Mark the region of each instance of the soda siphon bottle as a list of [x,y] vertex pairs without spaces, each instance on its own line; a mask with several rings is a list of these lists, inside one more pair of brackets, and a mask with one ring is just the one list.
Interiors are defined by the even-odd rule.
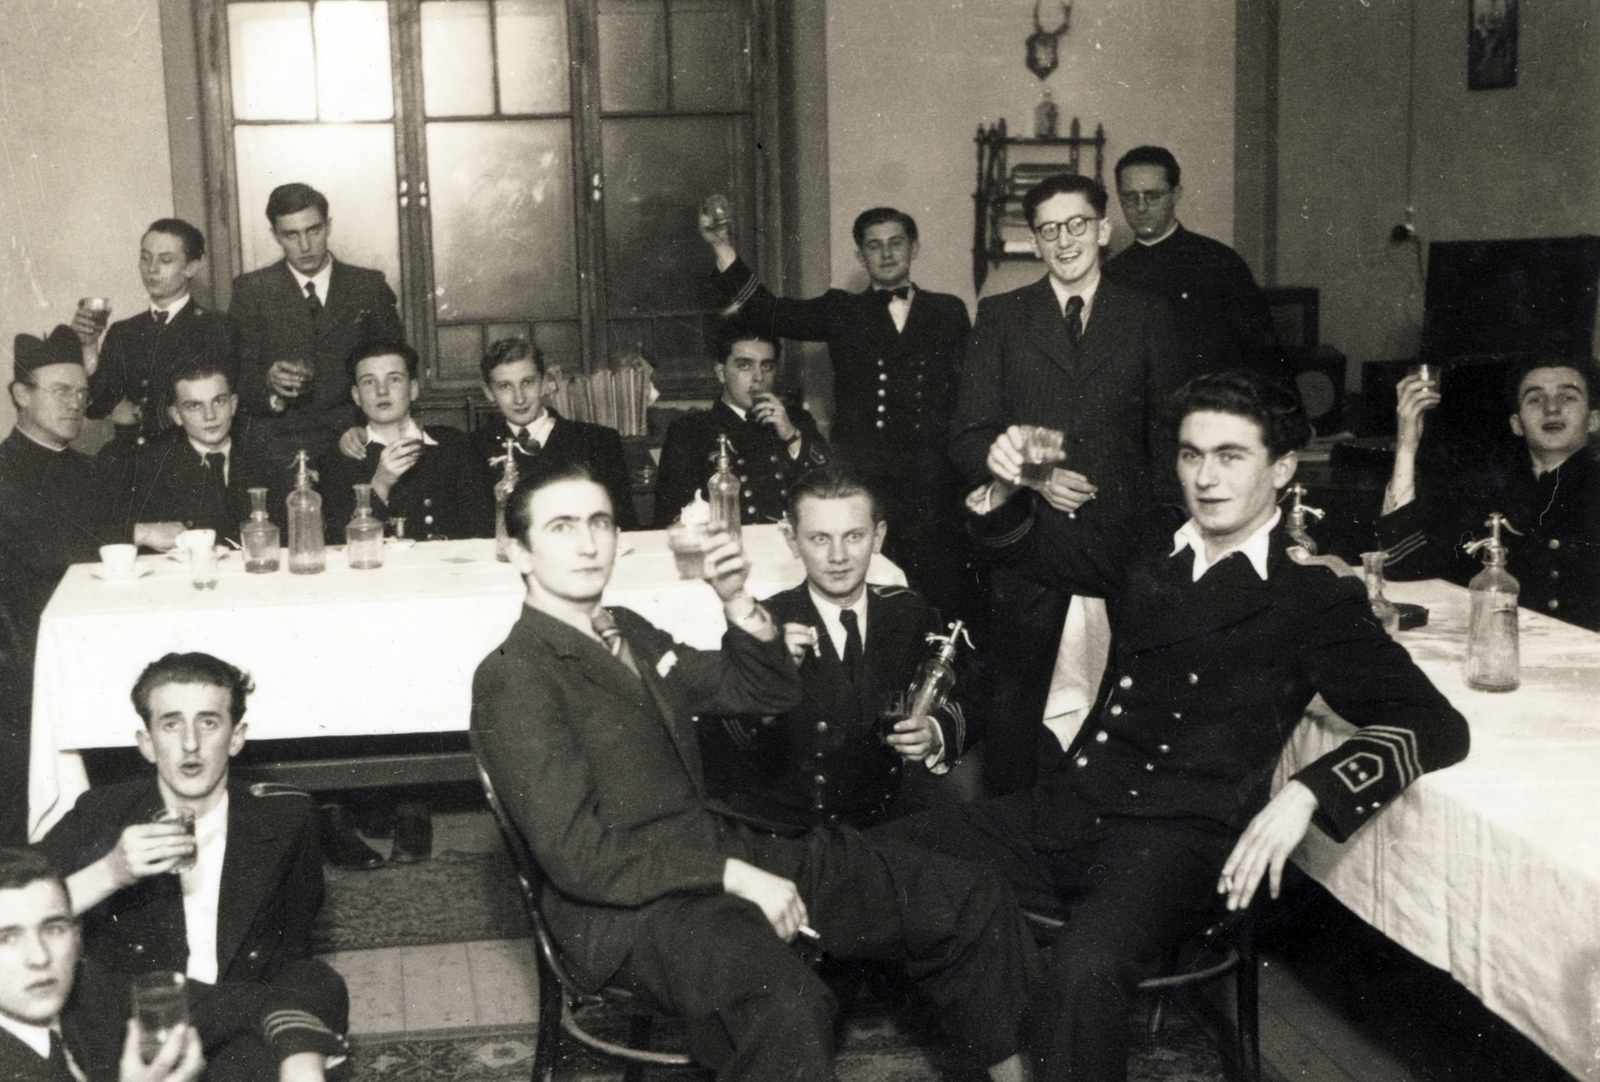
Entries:
[[308,453],[302,449],[296,455],[296,485],[287,498],[289,571],[295,574],[315,574],[325,570],[326,560],[321,497],[310,485],[314,475],[310,468]]
[[1468,686],[1481,691],[1500,692],[1515,690],[1520,684],[1520,660],[1518,630],[1518,612],[1519,582],[1506,570],[1507,550],[1499,535],[1502,528],[1515,533],[1501,513],[1491,513],[1486,523],[1491,536],[1467,544],[1466,552],[1483,552],[1484,569],[1469,582],[1470,608],[1465,676]]
[[510,562],[511,539],[506,527],[506,509],[510,494],[518,479],[514,452],[515,440],[508,436],[504,441],[504,456],[502,462],[502,474],[494,487],[496,513],[495,526],[496,559],[501,562]]
[[707,482],[707,495],[711,508],[710,533],[726,532],[732,539],[740,538],[740,507],[741,481],[732,468],[732,446],[726,434],[719,434],[719,445],[715,460],[718,469]]

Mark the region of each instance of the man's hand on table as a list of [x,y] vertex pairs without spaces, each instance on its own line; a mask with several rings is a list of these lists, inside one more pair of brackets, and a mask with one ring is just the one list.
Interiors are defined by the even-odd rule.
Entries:
[[779,937],[786,942],[792,940],[802,926],[808,922],[808,913],[797,887],[792,881],[770,873],[746,862],[730,857],[725,862],[723,885],[724,891],[752,902],[758,906]]
[[185,529],[183,522],[162,522],[136,523],[133,534],[133,544],[165,553],[176,547],[178,537]]
[[1224,864],[1216,892],[1227,895],[1227,908],[1231,911],[1242,910],[1250,904],[1264,874],[1269,875],[1270,895],[1275,899],[1279,896],[1284,865],[1307,832],[1318,801],[1311,790],[1298,780],[1290,780],[1249,823]]

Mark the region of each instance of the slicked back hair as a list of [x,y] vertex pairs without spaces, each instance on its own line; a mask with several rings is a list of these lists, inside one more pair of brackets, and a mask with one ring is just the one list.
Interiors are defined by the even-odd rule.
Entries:
[[858,249],[864,242],[866,231],[873,226],[887,222],[896,222],[903,227],[909,241],[915,243],[918,239],[918,229],[912,216],[895,208],[885,207],[875,207],[861,213],[855,220],[852,231],[853,238]]
[[323,222],[328,220],[328,198],[310,185],[297,182],[291,184],[279,184],[267,198],[267,220],[274,229],[278,228],[278,219],[287,214],[297,214],[314,206],[321,213]]
[[137,679],[131,693],[133,704],[147,728],[151,723],[150,695],[156,688],[170,684],[184,684],[214,686],[230,691],[230,717],[234,725],[239,724],[245,713],[247,698],[255,689],[251,677],[241,669],[209,654],[201,652],[177,653],[169,653],[147,666]]
[[205,253],[205,242],[203,234],[199,229],[187,221],[176,218],[162,218],[151,223],[145,233],[155,232],[177,237],[182,243],[186,261],[193,262],[203,257]]
[[1586,356],[1574,356],[1548,353],[1534,355],[1513,364],[1507,373],[1505,384],[1506,401],[1511,415],[1520,410],[1520,391],[1522,383],[1529,373],[1538,368],[1567,368],[1575,370],[1581,377],[1585,389],[1586,409],[1597,408],[1596,392],[1597,382],[1600,378],[1594,358]]
[[857,475],[846,467],[832,463],[805,471],[789,488],[786,498],[786,511],[791,527],[798,528],[797,508],[800,500],[807,497],[821,500],[840,499],[866,494],[871,504],[871,517],[875,524],[885,520],[880,500],[876,492]]
[[715,358],[717,363],[725,362],[730,356],[734,346],[742,341],[756,341],[766,343],[773,347],[775,360],[781,360],[781,349],[777,338],[769,331],[760,330],[754,325],[745,321],[736,319],[723,322],[719,328],[718,341],[718,351]]
[[1169,187],[1176,188],[1180,185],[1181,170],[1179,164],[1170,151],[1163,147],[1151,145],[1143,145],[1131,149],[1120,158],[1115,166],[1114,175],[1119,186],[1124,169],[1131,166],[1144,165],[1156,166],[1163,169]]
[[413,348],[402,342],[380,342],[369,343],[357,348],[346,362],[347,374],[352,386],[356,383],[358,365],[363,361],[372,358],[392,355],[401,357],[405,363],[409,378],[413,380],[419,379],[420,363],[419,355]]
[[64,881],[57,868],[37,850],[22,848],[0,847],[0,891],[22,889],[38,881],[49,881],[57,884],[65,896],[66,890]]
[[201,380],[220,375],[227,381],[230,393],[234,390],[232,375],[225,366],[212,359],[203,356],[174,371],[171,380],[171,389],[175,396],[178,383]]
[[1177,432],[1184,418],[1195,412],[1215,412],[1235,415],[1257,423],[1272,461],[1303,447],[1311,439],[1312,429],[1297,395],[1287,384],[1249,372],[1234,370],[1201,375],[1189,381],[1173,395],[1168,404],[1167,419],[1173,433]]
[[531,360],[538,374],[542,379],[546,374],[546,366],[543,353],[537,346],[526,339],[518,337],[510,337],[495,340],[480,358],[480,373],[485,386],[489,384],[493,370],[503,365],[523,360]]

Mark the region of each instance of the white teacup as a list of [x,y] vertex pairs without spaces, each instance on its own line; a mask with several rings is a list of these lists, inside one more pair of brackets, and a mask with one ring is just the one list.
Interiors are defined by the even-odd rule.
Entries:
[[135,544],[112,544],[99,547],[99,554],[106,573],[111,576],[126,577],[134,574],[138,550]]

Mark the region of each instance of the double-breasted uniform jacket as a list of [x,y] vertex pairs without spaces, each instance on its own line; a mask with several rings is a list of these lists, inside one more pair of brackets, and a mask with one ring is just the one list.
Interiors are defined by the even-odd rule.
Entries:
[[[420,457],[392,486],[387,501],[372,493],[372,510],[379,520],[404,517],[406,536],[422,541],[494,536],[493,480],[485,463],[466,434],[445,426],[428,426],[423,430],[437,444],[424,446]],[[354,484],[371,482],[384,446],[369,442],[364,460],[355,461],[338,452],[327,455],[319,485],[324,502],[324,528],[329,543],[343,543],[345,528],[355,508]]]
[[1382,811],[1418,776],[1464,759],[1470,742],[1466,722],[1373,617],[1359,580],[1289,560],[1283,530],[1273,533],[1265,581],[1241,552],[1229,555],[1192,583],[1192,550],[1173,553],[1175,531],[1186,517],[1178,508],[1162,508],[1113,527],[1034,520],[1031,492],[975,523],[981,541],[1018,572],[1066,591],[1106,597],[1113,638],[1099,699],[1058,767],[1033,789],[1039,831],[1069,838],[1086,826],[1080,816],[1200,817],[1239,832],[1265,804],[1281,750],[1316,693],[1360,731],[1294,775],[1318,797],[1317,823],[1339,840]]
[[881,293],[870,289],[856,294],[833,288],[813,299],[780,299],[771,294],[742,260],[737,260],[716,278],[725,299],[741,308],[742,321],[774,337],[826,342],[833,373],[834,413],[829,440],[837,455],[872,478],[893,480],[946,497],[940,482],[948,472],[947,449],[967,337],[971,327],[965,303],[957,296],[915,289],[904,328],[897,330]]
[[[804,582],[762,602],[778,623],[800,623],[819,630],[818,650],[806,654],[798,668],[804,695],[799,706],[775,718],[701,718],[701,733],[708,780],[716,773],[718,786],[727,786],[727,802],[741,812],[806,827],[841,821],[857,826],[868,825],[889,806],[899,789],[902,758],[880,740],[878,710],[882,692],[907,689],[922,661],[932,654],[926,635],[947,630],[938,612],[910,588],[869,584],[862,667],[853,683],[849,678]],[[936,714],[945,740],[947,762],[954,762],[971,743],[961,702],[953,700]]]
[[1269,305],[1245,261],[1228,245],[1177,226],[1173,234],[1153,245],[1134,242],[1104,265],[1104,275],[1125,285],[1165,298],[1172,314],[1177,349],[1183,353],[1188,376],[1243,367],[1274,378],[1292,378],[1273,327]]
[[788,416],[800,435],[798,455],[793,455],[771,426],[757,422],[753,417],[742,418],[720,398],[709,410],[693,412],[674,421],[668,429],[662,448],[656,493],[654,520],[657,528],[664,528],[677,518],[683,506],[693,501],[696,491],[703,490],[716,468],[713,460],[719,447],[718,435],[727,434],[732,448],[732,469],[741,482],[741,523],[774,523],[784,514],[787,489],[803,471],[828,460],[829,450],[811,414],[793,396],[785,399]]
[[[621,437],[615,428],[568,419],[549,409],[554,423],[545,445],[539,452],[539,458],[584,465],[606,489],[612,500],[614,517],[620,530],[635,530],[640,526],[632,498],[632,489]],[[498,460],[503,457],[505,441],[513,436],[503,416],[497,416],[469,434],[474,447],[490,473],[491,485],[502,475]],[[534,460],[515,444],[513,448],[519,473],[524,473]]]
[[781,638],[765,644],[734,626],[725,631],[721,651],[705,652],[686,647],[627,609],[610,609],[636,660],[641,675],[636,677],[599,642],[542,612],[526,607],[503,644],[482,661],[474,675],[471,722],[472,742],[510,814],[522,830],[547,878],[542,907],[548,926],[582,984],[598,988],[617,970],[641,927],[649,904],[677,893],[720,893],[736,815],[706,798],[692,714],[780,714],[799,700],[799,680]]
[[[346,361],[358,347],[375,342],[404,342],[405,334],[394,295],[381,271],[334,261],[327,296],[322,298],[323,309],[315,318],[285,260],[241,275],[233,281],[230,314],[238,325],[241,408],[269,418],[269,433],[283,441],[305,440],[307,446],[332,444],[346,429],[361,422],[351,400]],[[287,403],[281,415],[272,411],[267,371],[279,360],[309,360],[315,372],[311,392]]]
[[1479,557],[1465,552],[1465,543],[1488,534],[1486,519],[1497,510],[1518,533],[1500,532],[1508,550],[1508,571],[1519,581],[1521,605],[1600,632],[1600,465],[1591,449],[1582,449],[1556,469],[1535,478],[1529,453],[1521,446],[1511,462],[1487,475],[1487,484],[1469,491],[1420,492],[1417,499],[1378,520],[1379,545],[1390,553],[1384,575],[1395,580],[1442,577],[1464,585],[1483,568]]
[[236,359],[236,328],[228,315],[204,309],[193,297],[168,321],[158,324],[148,310],[110,325],[100,346],[99,362],[90,380],[90,401],[85,414],[94,420],[107,416],[124,398],[142,407],[139,425],[117,427],[117,438],[130,440],[149,439],[174,427],[166,409],[172,402],[172,377],[182,369],[200,360],[212,362],[225,371],[234,390],[238,390]]
[[284,530],[286,522],[285,500],[288,489],[288,463],[274,462],[267,447],[236,432],[230,446],[226,481],[217,471],[211,470],[180,427],[161,434],[137,449],[110,443],[100,453],[99,462],[115,478],[131,477],[131,486],[123,497],[122,519],[131,527],[138,522],[182,522],[187,529],[214,529],[219,540],[239,540],[242,523],[248,518],[252,507],[248,492],[251,487],[266,487],[268,517]]

